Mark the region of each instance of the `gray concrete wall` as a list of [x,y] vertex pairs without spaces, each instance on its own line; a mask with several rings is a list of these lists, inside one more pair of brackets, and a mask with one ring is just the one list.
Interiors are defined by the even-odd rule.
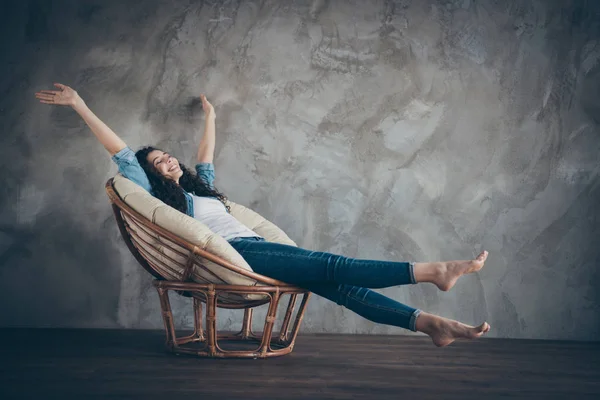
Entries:
[[[202,132],[203,116],[193,98],[205,92],[217,110],[216,184],[230,199],[251,207],[280,226],[303,247],[363,258],[428,261],[471,258],[484,248],[491,252],[485,268],[478,274],[465,277],[447,294],[428,284],[381,290],[402,302],[469,323],[491,322],[491,337],[594,340],[600,336],[600,285],[598,233],[600,123],[600,74],[599,7],[593,1],[235,1],[213,2],[169,1],[39,1],[3,3],[0,116],[2,120],[0,218],[0,326],[162,328],[157,298],[148,275],[136,264],[120,237],[102,185],[117,170],[86,126],[71,109],[40,105],[33,93],[59,81],[77,89],[93,110],[134,148],[146,144],[162,145],[190,165]],[[373,324],[332,303],[316,297],[311,301],[303,327],[304,332],[409,333],[401,329]],[[192,316],[182,298],[173,301],[179,326],[190,326]],[[221,327],[239,325],[241,314],[221,311]]]

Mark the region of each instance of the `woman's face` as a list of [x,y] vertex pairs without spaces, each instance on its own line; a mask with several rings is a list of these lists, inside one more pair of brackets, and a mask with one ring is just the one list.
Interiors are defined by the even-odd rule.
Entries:
[[159,173],[165,177],[179,183],[179,178],[184,174],[180,167],[178,160],[169,154],[164,152],[160,150],[154,150],[147,154],[147,161],[154,166]]

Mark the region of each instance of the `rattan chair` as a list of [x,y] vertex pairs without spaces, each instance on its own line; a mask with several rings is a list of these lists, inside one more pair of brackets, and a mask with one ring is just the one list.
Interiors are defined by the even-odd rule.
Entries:
[[[119,229],[127,246],[140,265],[155,278],[153,283],[158,292],[166,333],[166,346],[169,351],[178,354],[190,354],[202,357],[225,358],[265,358],[289,354],[293,348],[310,294],[307,290],[252,272],[198,246],[151,221],[122,199],[115,187],[115,178],[108,179],[105,188],[112,205]],[[193,298],[194,332],[190,335],[177,337],[169,297],[170,290],[180,295]],[[216,307],[231,309],[244,309],[244,316],[241,331],[217,333]],[[252,328],[253,307],[269,304],[262,333],[253,333]],[[283,295],[289,295],[289,301],[279,332],[273,333],[279,303]],[[221,267],[225,273],[238,275],[244,284],[228,284],[219,271]],[[206,306],[205,330],[203,326],[203,302]],[[270,230],[279,229],[263,218],[263,224],[271,224]],[[233,345],[234,350],[224,349],[222,344]],[[298,309],[296,306],[298,295],[303,295]],[[245,208],[229,201],[237,210]],[[238,252],[231,247],[228,251]],[[260,229],[254,230],[261,235]],[[236,216],[233,207],[232,215]]]

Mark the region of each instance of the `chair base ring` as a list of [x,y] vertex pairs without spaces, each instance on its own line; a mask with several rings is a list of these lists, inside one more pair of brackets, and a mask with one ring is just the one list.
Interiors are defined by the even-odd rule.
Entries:
[[[268,286],[252,287],[174,282],[155,280],[154,285],[158,291],[166,333],[166,347],[169,352],[209,358],[266,358],[282,356],[292,352],[302,319],[311,293],[303,289],[291,286]],[[218,304],[219,295],[232,294],[263,294],[268,298],[258,304],[269,304],[262,333],[254,333],[252,329],[253,308],[256,302],[229,304],[224,308],[244,308],[244,318],[241,330],[236,333],[216,332],[216,308],[223,306]],[[169,291],[183,291],[192,294],[194,313],[194,330],[192,335],[176,337],[174,322],[169,299]],[[279,303],[283,295],[289,295],[290,299],[279,332],[273,333]],[[292,319],[298,295],[302,295],[302,300],[294,318]],[[247,349],[248,345],[257,344],[256,348]],[[203,315],[203,304],[206,304],[206,315]],[[233,344],[236,349],[224,349]],[[206,319],[206,329],[203,328],[203,319]],[[245,349],[238,349],[241,345]]]

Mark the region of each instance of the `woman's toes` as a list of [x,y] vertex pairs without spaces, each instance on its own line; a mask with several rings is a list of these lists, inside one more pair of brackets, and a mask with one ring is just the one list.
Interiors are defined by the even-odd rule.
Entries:
[[480,325],[481,326],[476,327],[476,335],[479,336],[483,335],[483,334],[488,332],[490,329],[490,325],[486,322],[485,322]]
[[477,257],[476,259],[481,262],[485,261],[489,253],[486,251],[482,251]]

